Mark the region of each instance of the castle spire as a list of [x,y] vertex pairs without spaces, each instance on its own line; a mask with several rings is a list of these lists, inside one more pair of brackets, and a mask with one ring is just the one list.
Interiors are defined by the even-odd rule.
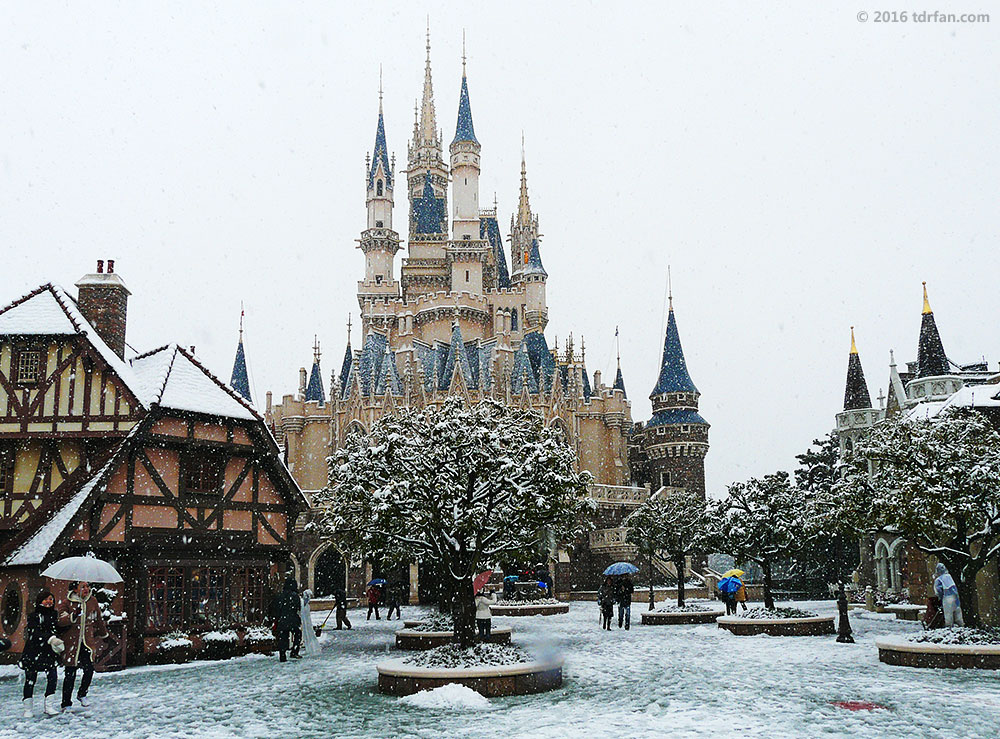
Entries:
[[368,177],[368,189],[374,189],[380,166],[385,180],[385,187],[390,190],[393,186],[393,172],[389,160],[386,142],[383,108],[382,74],[380,69],[379,92],[379,103],[375,142]]
[[524,141],[524,135],[522,131],[521,164],[521,170],[520,191],[517,216],[517,226],[522,227],[530,224],[532,214],[530,207],[526,177],[526,165]]
[[241,313],[240,317],[238,345],[231,377],[230,386],[235,391],[247,401],[252,403],[251,392],[246,363],[243,339],[243,322],[245,313],[241,303]]
[[872,407],[871,399],[864,375],[854,336],[854,327],[851,326],[851,349],[849,355],[849,359],[844,400],[844,410],[868,409]]
[[426,48],[425,75],[421,107],[419,131],[420,139],[416,145],[437,146],[437,128],[434,101],[431,69],[429,20],[426,37]]
[[318,338],[314,336],[314,360],[311,371],[309,380],[305,391],[304,398],[306,402],[317,401],[321,404],[325,402],[325,394],[320,366],[321,353]]
[[464,31],[463,38],[462,75],[456,132],[452,143],[465,142],[479,143],[475,135],[470,103],[466,70],[466,60],[464,48]]
[[627,399],[627,394],[622,373],[620,359],[620,339],[618,326],[616,326],[615,338],[616,342],[617,366],[617,370],[615,380],[613,385],[613,389],[622,391],[624,397]]
[[671,303],[669,311],[660,371],[657,383],[650,396],[651,399],[669,393],[699,393],[690,376],[687,369],[673,308]]
[[926,281],[923,285],[924,297],[921,326],[918,345],[918,378],[933,376],[946,375],[949,371],[949,364],[927,296]]

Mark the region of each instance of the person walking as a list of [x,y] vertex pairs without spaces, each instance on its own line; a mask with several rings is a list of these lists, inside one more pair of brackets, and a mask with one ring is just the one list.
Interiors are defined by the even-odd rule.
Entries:
[[724,603],[726,608],[726,615],[736,615],[736,608],[735,593],[731,591],[726,590],[720,585],[718,588],[718,592],[721,599]]
[[600,587],[597,594],[598,604],[600,610],[602,630],[610,630],[614,611],[615,600],[616,596],[614,583],[611,576],[607,576],[604,582]]
[[735,575],[735,579],[740,583],[739,589],[733,594],[733,613],[735,616],[737,609],[737,604],[741,605],[744,612],[748,610],[746,602],[747,600],[747,592],[746,587],[741,578]]
[[20,662],[20,668],[26,672],[22,698],[24,719],[33,717],[33,692],[39,671],[46,673],[47,679],[44,701],[44,713],[48,715],[57,715],[60,711],[55,702],[55,696],[58,678],[57,667],[59,660],[58,655],[64,651],[65,644],[58,636],[65,630],[58,625],[58,617],[54,607],[54,596],[49,590],[41,590],[36,598],[34,612],[28,616],[25,634],[25,646]]
[[[269,609],[272,622],[272,628],[276,636],[280,662],[287,662],[290,637],[298,630],[301,640],[301,601],[298,594],[298,586],[294,576],[288,576],[285,581],[283,589],[272,598]],[[293,648],[291,656],[295,659],[299,657],[297,648]]]
[[306,589],[302,592],[301,601],[302,603],[300,617],[301,627],[300,631],[302,648],[307,656],[314,656],[320,653],[320,647],[312,621],[310,602],[312,598],[312,590]]
[[366,620],[370,620],[373,612],[374,612],[376,620],[380,620],[379,609],[379,605],[381,597],[381,593],[379,587],[375,584],[370,584],[366,592],[368,607],[368,611]]
[[952,577],[943,563],[938,563],[935,570],[936,578],[933,585],[937,595],[941,600],[941,605],[946,626],[950,627],[954,625],[965,626],[957,586]]
[[634,591],[634,586],[631,579],[628,575],[622,575],[617,586],[618,618],[618,626],[620,629],[624,625],[625,630],[630,630],[630,618],[631,604]]
[[480,640],[486,642],[490,641],[491,635],[491,619],[492,617],[491,606],[496,604],[496,595],[492,593],[487,597],[484,590],[480,590],[475,596],[476,614],[475,616],[478,633]]
[[352,626],[347,614],[347,610],[348,606],[346,592],[344,588],[338,588],[334,594],[336,614],[336,630],[341,630],[345,627],[350,630]]
[[401,620],[400,599],[401,601],[401,584],[395,581],[386,586],[386,600],[387,610],[386,621],[391,620],[393,612],[396,612],[397,620]]
[[90,706],[88,694],[94,672],[94,659],[98,642],[110,638],[105,621],[88,582],[82,581],[70,583],[68,596],[69,606],[59,614],[59,624],[64,630],[65,653],[61,708],[65,709],[73,706],[72,697],[78,668],[83,669],[77,699],[82,707]]

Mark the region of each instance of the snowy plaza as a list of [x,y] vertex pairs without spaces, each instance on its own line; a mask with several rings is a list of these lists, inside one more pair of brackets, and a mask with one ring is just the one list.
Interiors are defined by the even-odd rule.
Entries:
[[[852,613],[856,645],[838,645],[832,637],[736,637],[712,625],[661,627],[634,625],[631,630],[600,631],[595,603],[574,602],[567,616],[495,619],[495,624],[514,627],[514,640],[537,654],[559,652],[567,659],[563,688],[534,696],[484,699],[472,693],[432,707],[426,693],[418,699],[382,696],[375,689],[375,663],[399,653],[391,646],[398,621],[365,621],[361,611],[353,609],[354,630],[324,633],[322,655],[280,665],[275,658],[252,656],[221,662],[194,662],[180,666],[139,667],[98,675],[91,693],[93,706],[48,719],[18,719],[19,682],[9,667],[0,681],[0,737],[355,737],[643,737],[647,736],[766,737],[996,737],[1000,732],[1000,674],[992,671],[914,669],[880,664],[874,642],[877,637],[920,630],[919,624],[893,620],[891,614]],[[851,711],[831,705],[837,701],[870,701],[885,709]],[[833,602],[809,602],[807,606],[824,614],[833,613]],[[427,610],[405,608],[405,619]],[[643,604],[632,605],[636,623]]]

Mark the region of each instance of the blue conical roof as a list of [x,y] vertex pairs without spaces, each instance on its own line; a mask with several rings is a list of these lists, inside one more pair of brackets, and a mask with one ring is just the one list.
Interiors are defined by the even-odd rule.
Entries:
[[627,400],[627,394],[620,365],[619,365],[617,369],[616,377],[614,382],[613,389],[621,390]]
[[247,401],[252,403],[251,392],[248,378],[243,341],[241,336],[236,354],[230,384],[233,389]]
[[392,188],[392,174],[388,157],[382,109],[380,104],[374,150],[369,175],[368,187],[373,189],[376,173],[380,164],[385,174],[386,184],[388,188]]
[[431,174],[429,170],[425,175],[422,197],[413,199],[414,233],[419,234],[440,234],[446,231],[445,221],[446,217],[444,199],[436,197],[433,187]]
[[348,341],[342,366],[339,378],[339,382],[341,390],[341,397],[346,398],[348,394],[348,389],[353,361],[353,356],[350,341]]
[[480,238],[488,241],[497,261],[497,289],[507,289],[511,287],[510,278],[497,218],[493,216],[480,218]]
[[522,274],[539,274],[547,277],[547,273],[544,268],[541,261],[538,238],[532,239],[532,245],[528,262],[523,269]]
[[665,393],[678,392],[698,392],[688,372],[672,307],[669,313],[660,372],[657,383],[650,396],[651,398]]
[[323,386],[319,359],[315,358],[313,363],[309,380],[305,393],[305,402],[316,401],[321,403],[325,403],[325,392]]
[[452,143],[465,142],[470,142],[479,143],[475,136],[466,76],[463,74],[461,85],[459,106],[455,138]]

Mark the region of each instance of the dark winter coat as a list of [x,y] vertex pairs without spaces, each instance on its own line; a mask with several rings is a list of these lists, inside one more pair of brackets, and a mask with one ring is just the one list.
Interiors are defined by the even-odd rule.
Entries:
[[381,599],[381,591],[375,586],[370,586],[367,590],[366,594],[367,598],[368,605],[375,605],[379,603]]
[[301,627],[301,601],[297,589],[297,585],[294,579],[290,578],[285,582],[283,590],[272,598],[270,606],[270,615],[277,629],[290,631]]
[[598,604],[602,611],[609,611],[613,609],[616,597],[615,589],[613,585],[606,584],[602,584],[599,589],[597,595]]
[[59,664],[59,658],[48,642],[53,636],[57,637],[66,630],[59,627],[57,614],[54,607],[38,606],[35,611],[28,616],[25,634],[25,646],[20,662],[21,668],[26,671],[43,672]]
[[100,605],[92,593],[85,601],[75,593],[70,593],[68,609],[60,612],[59,621],[60,626],[65,628],[64,640],[66,645],[64,660],[66,667],[76,668],[83,649],[90,651],[92,660],[96,661],[98,657],[98,649],[109,636],[106,624],[101,611]]
[[347,609],[348,605],[346,592],[342,589],[338,589],[334,594],[335,604],[338,609]]
[[616,585],[616,601],[620,604],[627,605],[631,604],[634,590],[634,586],[630,579],[621,578]]

